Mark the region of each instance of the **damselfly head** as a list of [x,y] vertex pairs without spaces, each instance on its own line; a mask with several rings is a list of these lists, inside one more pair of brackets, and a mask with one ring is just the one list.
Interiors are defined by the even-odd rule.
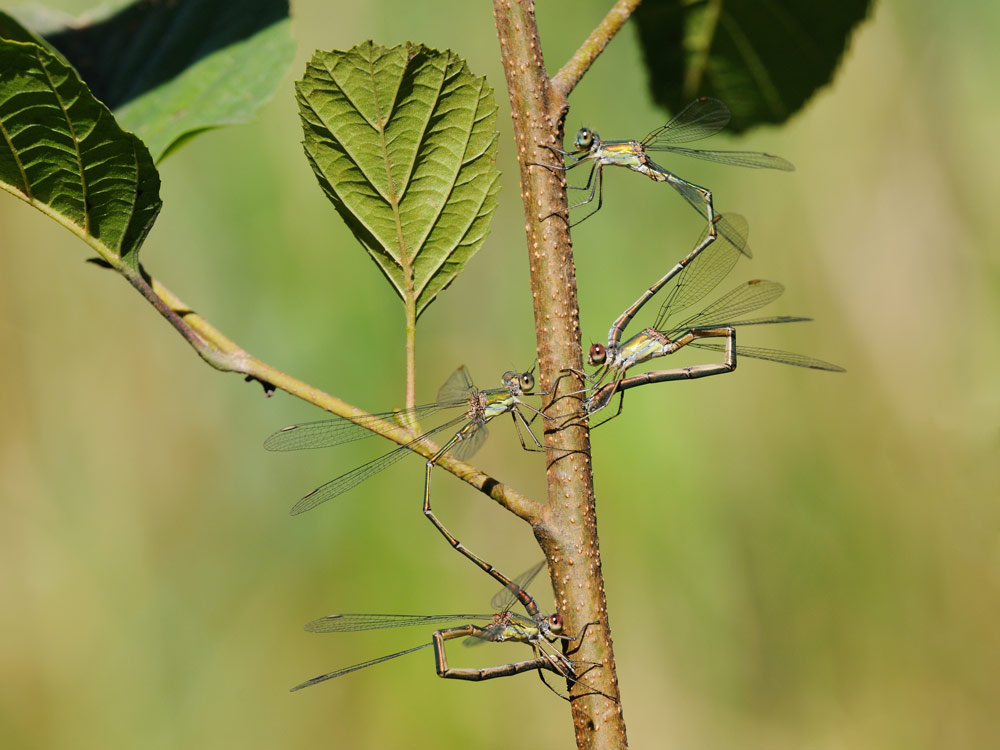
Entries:
[[519,374],[518,379],[522,390],[527,393],[533,390],[535,385],[535,379],[532,373],[530,371]]
[[512,371],[508,371],[503,374],[501,381],[503,387],[511,391],[512,393],[519,394],[521,390],[521,379],[523,374]]
[[607,354],[605,346],[596,342],[590,348],[588,356],[588,362],[591,366],[595,366],[604,364],[607,358]]
[[589,151],[598,137],[596,133],[587,128],[581,128],[577,134],[574,143],[577,149],[581,151]]

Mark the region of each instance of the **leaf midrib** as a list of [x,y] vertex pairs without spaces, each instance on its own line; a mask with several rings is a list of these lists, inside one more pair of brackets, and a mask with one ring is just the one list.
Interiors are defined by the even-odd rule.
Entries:
[[[417,299],[422,294],[437,273],[450,257],[452,252],[461,244],[460,240],[467,236],[469,230],[479,216],[479,212],[488,193],[488,188],[481,197],[479,205],[475,214],[471,216],[462,233],[461,238],[449,248],[450,252],[443,256],[436,265],[432,266],[433,272],[428,274],[424,282],[415,293]],[[475,130],[478,121],[474,115],[470,128],[466,133],[462,151],[463,158],[459,160],[449,182],[450,188],[448,192],[449,196],[453,194],[457,178],[461,173],[462,169],[477,157],[470,159],[465,158],[469,143]],[[418,246],[424,247],[437,225],[444,208],[448,205],[448,201],[444,201],[438,206],[435,214]],[[478,92],[475,99],[475,109],[478,110],[485,81],[480,79]],[[442,84],[439,88],[439,94],[447,75],[447,67],[451,62],[451,58],[449,58]]]
[[[412,264],[408,256],[408,250],[398,209],[399,199],[390,166],[386,142],[386,123],[383,118],[381,105],[378,94],[378,85],[375,75],[373,60],[369,57],[368,64],[368,70],[372,88],[373,101],[376,111],[377,127],[388,189],[387,199],[392,211],[395,225],[398,245],[400,249],[400,263],[403,274],[405,290],[408,295],[412,296],[413,288],[413,279]],[[408,57],[409,43],[406,47]]]
[[89,235],[91,234],[90,225],[91,213],[89,209],[89,186],[86,179],[80,147],[80,143],[77,137],[75,129],[56,86],[36,49],[35,56],[62,114],[73,142],[73,148],[79,173],[79,180],[83,201],[82,207],[84,218],[83,230]]

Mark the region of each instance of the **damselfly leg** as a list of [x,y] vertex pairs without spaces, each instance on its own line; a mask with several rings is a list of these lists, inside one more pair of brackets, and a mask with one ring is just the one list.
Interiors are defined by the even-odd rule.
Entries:
[[[431,480],[434,468],[443,456],[450,451],[462,458],[469,445],[473,451],[478,447],[477,443],[485,439],[485,424],[494,417],[509,412],[514,422],[523,449],[543,451],[543,447],[534,434],[520,407],[549,419],[546,415],[521,401],[519,396],[533,389],[535,380],[530,373],[504,373],[503,382],[506,394],[501,393],[491,397],[485,397],[480,400],[476,417],[472,419],[435,453],[427,461],[425,467],[425,485],[423,499],[423,513],[454,549],[507,588],[514,583],[492,565],[474,553],[457,539],[443,524],[433,511],[431,504]],[[537,607],[522,589],[522,602],[531,614],[537,614]],[[528,446],[521,435],[520,426],[524,427],[534,443],[534,447]]]

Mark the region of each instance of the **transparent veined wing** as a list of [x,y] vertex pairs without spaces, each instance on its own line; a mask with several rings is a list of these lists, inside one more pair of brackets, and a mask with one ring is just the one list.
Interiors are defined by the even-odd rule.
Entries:
[[309,632],[322,633],[363,631],[382,629],[432,625],[441,625],[450,623],[465,624],[477,621],[489,621],[493,619],[493,614],[444,614],[440,615],[386,614],[359,614],[345,613],[322,617],[305,624],[304,629]]
[[752,168],[765,168],[786,171],[794,171],[794,164],[781,157],[763,152],[716,150],[702,150],[677,147],[668,147],[658,148],[650,146],[649,150],[663,150],[682,155],[723,164]]
[[663,126],[651,132],[642,140],[642,144],[648,149],[656,150],[669,148],[671,144],[694,141],[709,137],[721,131],[729,123],[731,116],[730,110],[721,100],[703,96],[689,104]]
[[666,181],[704,218],[708,218],[708,209],[707,195],[705,191],[697,186],[675,175],[668,170],[652,162],[652,166],[667,177]]
[[[836,372],[846,372],[845,368],[828,362],[811,357],[781,350],[737,345],[736,350],[737,357],[747,357],[807,368]],[[699,339],[688,345],[703,349],[723,352],[726,347],[725,341],[721,339],[712,340],[706,339]]]
[[765,306],[779,297],[784,291],[783,285],[777,282],[762,280],[752,280],[735,288],[709,305],[700,312],[671,327],[671,333],[678,332],[693,328],[705,328],[726,325],[725,321],[733,321],[745,314]]
[[329,673],[312,678],[291,688],[290,691],[293,692],[341,676],[411,653],[432,646],[434,642],[428,642],[402,651],[373,659]]
[[410,409],[365,415],[350,419],[342,417],[292,425],[272,433],[264,442],[264,448],[273,451],[286,451],[330,447],[370,437],[376,434],[371,428],[384,422],[410,424],[439,411],[465,405],[465,400],[457,402],[435,403],[416,406]]
[[290,515],[298,515],[314,508],[321,504],[346,492],[372,476],[388,468],[410,453],[416,445],[425,439],[455,427],[467,419],[464,414],[425,433],[406,444],[399,447],[325,483],[306,495],[293,506]]
[[273,451],[286,451],[330,447],[370,437],[375,434],[371,428],[383,422],[407,425],[419,424],[420,420],[442,410],[467,406],[469,396],[476,391],[464,366],[460,366],[440,388],[436,402],[388,412],[363,415],[352,418],[339,417],[287,426],[271,434],[264,442],[264,448]]
[[[717,222],[718,237],[710,245],[693,258],[677,276],[674,285],[668,293],[660,309],[653,327],[661,330],[671,316],[703,298],[727,276],[744,251],[748,229],[747,221],[740,215],[724,215]],[[707,236],[706,229],[698,243],[700,244]],[[736,246],[733,238],[740,243],[741,247]]]
[[472,457],[482,446],[485,442],[488,436],[488,429],[484,423],[480,423],[472,428],[467,434],[465,438],[459,441],[451,448],[449,452],[459,459],[464,461]]
[[438,391],[437,399],[438,403],[449,403],[464,402],[477,392],[469,374],[463,364],[453,372]]
[[745,326],[773,324],[793,323],[800,322],[808,322],[813,320],[812,318],[803,316],[795,316],[782,315],[778,316],[769,316],[757,318],[742,318],[731,320],[721,320],[695,326],[694,330],[710,328]]
[[514,587],[505,586],[491,599],[491,606],[498,610],[509,610],[518,599],[517,595],[519,590],[525,590],[535,578],[547,562],[543,559],[513,580]]
[[718,236],[726,239],[743,255],[748,258],[752,258],[753,254],[748,244],[749,228],[747,220],[741,214],[726,213],[716,215],[716,229]]

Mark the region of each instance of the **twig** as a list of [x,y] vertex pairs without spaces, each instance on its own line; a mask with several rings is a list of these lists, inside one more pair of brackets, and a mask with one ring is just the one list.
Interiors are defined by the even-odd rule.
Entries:
[[[155,279],[150,279],[149,288],[159,303],[153,305],[176,326],[175,319],[196,336],[184,335],[204,358],[208,359],[203,352],[216,352],[213,364],[218,369],[239,373],[288,393],[335,415],[349,419],[369,417],[369,413],[287,374],[249,354],[204,319]],[[436,464],[489,497],[503,507],[531,524],[537,523],[543,514],[541,505],[463,461],[447,454]],[[417,436],[410,430],[390,422],[373,422],[365,420],[364,426],[377,434],[401,445],[409,443]],[[431,441],[422,441],[412,449],[429,459],[438,449]]]
[[405,357],[406,371],[405,394],[405,408],[412,408],[416,403],[416,356],[415,352],[416,346],[416,301],[411,294],[405,302]]
[[554,90],[567,98],[585,73],[641,2],[641,0],[619,0],[579,48],[553,78],[551,83]]

